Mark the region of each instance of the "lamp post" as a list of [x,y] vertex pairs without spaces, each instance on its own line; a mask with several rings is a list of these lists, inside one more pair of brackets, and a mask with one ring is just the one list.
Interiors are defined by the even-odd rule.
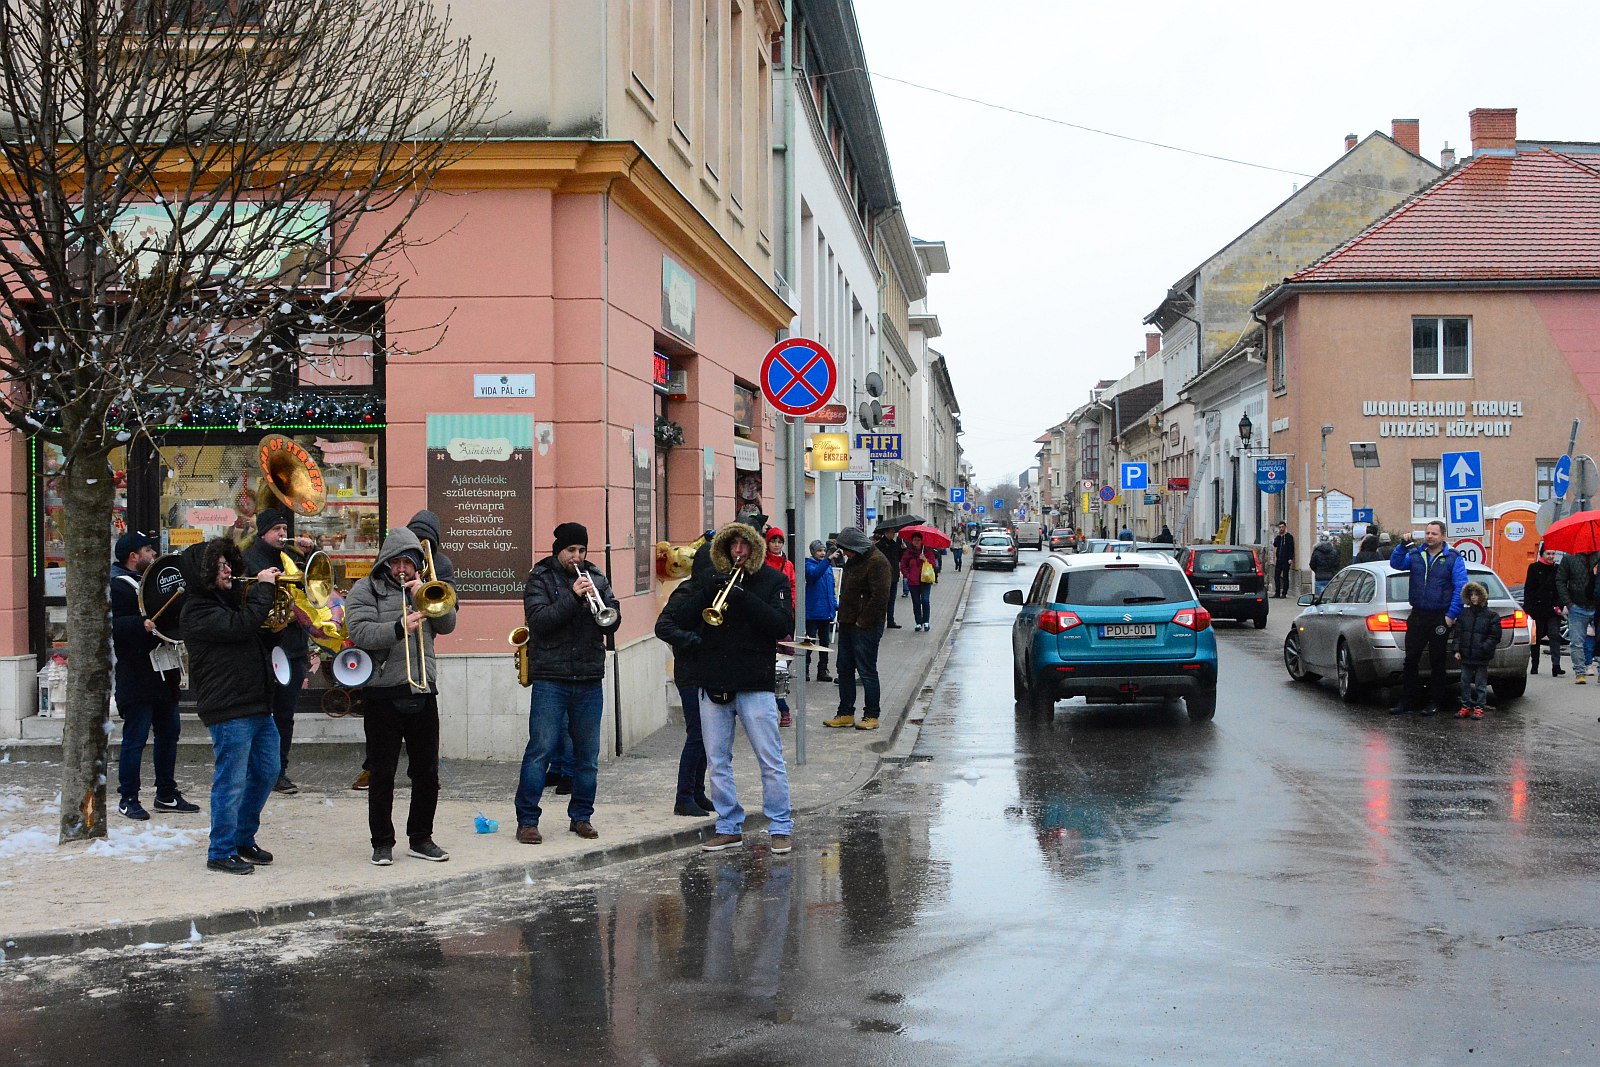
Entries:
[[1329,510],[1326,505],[1327,485],[1326,469],[1327,465],[1327,439],[1334,431],[1335,427],[1331,424],[1323,424],[1321,428],[1321,484],[1319,501],[1322,509],[1322,527],[1326,528],[1329,518]]
[[[1248,457],[1250,453],[1253,434],[1253,424],[1249,417],[1248,412],[1244,412],[1238,424],[1238,430],[1242,453]],[[1252,543],[1259,544],[1261,539],[1260,529],[1259,498],[1258,494],[1255,505],[1252,509],[1256,536],[1252,539]],[[1238,490],[1236,468],[1235,477],[1235,492],[1237,498]],[[1237,512],[1234,525],[1238,525]],[[1233,543],[1238,543],[1236,536]]]

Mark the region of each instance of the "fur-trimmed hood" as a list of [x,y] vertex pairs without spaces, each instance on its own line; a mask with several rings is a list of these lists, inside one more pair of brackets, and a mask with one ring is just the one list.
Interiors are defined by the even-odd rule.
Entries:
[[726,574],[734,569],[729,549],[734,539],[742,539],[750,548],[750,553],[743,566],[747,578],[755,574],[765,565],[766,545],[760,532],[750,524],[731,523],[719,530],[712,542],[710,555],[712,563],[718,572]]
[[1470,596],[1475,594],[1478,598],[1477,603],[1481,606],[1488,606],[1488,593],[1486,587],[1479,582],[1469,581],[1464,586],[1462,590],[1462,604],[1467,604]]

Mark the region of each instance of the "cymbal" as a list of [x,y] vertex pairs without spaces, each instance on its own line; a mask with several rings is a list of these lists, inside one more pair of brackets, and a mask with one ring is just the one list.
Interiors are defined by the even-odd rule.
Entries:
[[776,643],[780,646],[786,648],[791,648],[797,651],[809,651],[826,652],[831,651],[830,646],[812,641],[808,639],[801,640],[781,640]]

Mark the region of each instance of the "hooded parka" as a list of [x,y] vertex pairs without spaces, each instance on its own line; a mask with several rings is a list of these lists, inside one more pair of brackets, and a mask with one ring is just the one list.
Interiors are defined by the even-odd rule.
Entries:
[[[709,690],[731,692],[774,691],[777,641],[792,632],[794,616],[788,578],[765,563],[765,545],[760,533],[749,524],[732,523],[718,532],[711,545],[710,558],[714,571],[687,579],[674,593],[657,621],[656,635],[676,647],[693,649],[693,682]],[[742,565],[743,577],[727,598],[725,622],[720,626],[705,625],[701,613],[727,585],[735,570],[729,547],[737,538],[749,546],[750,552]]]
[[[373,655],[374,669],[366,688],[380,694],[384,691],[417,694],[438,692],[434,642],[435,635],[450,634],[455,628],[458,614],[455,608],[438,618],[424,619],[415,634],[403,632],[402,614],[406,604],[405,589],[391,573],[389,563],[408,550],[421,559],[420,541],[408,528],[392,529],[384,540],[370,574],[355,583],[345,601],[346,629],[353,644]],[[404,641],[410,642],[413,673],[420,673],[417,661],[419,636],[426,665],[428,686],[425,690],[408,684]]]

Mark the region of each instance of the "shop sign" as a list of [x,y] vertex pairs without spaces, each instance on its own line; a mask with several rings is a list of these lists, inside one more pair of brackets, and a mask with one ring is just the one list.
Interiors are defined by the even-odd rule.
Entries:
[[735,384],[734,389],[734,398],[733,420],[736,431],[748,437],[753,431],[758,395],[757,391]]
[[807,425],[844,425],[848,420],[848,411],[846,406],[842,404],[828,404],[804,418]]
[[663,256],[662,268],[661,319],[663,327],[690,344],[695,342],[696,283],[694,278],[671,258]]
[[652,426],[636,425],[633,432],[634,506],[634,589],[636,593],[649,591],[653,571],[654,549],[652,535],[652,507],[654,436]]
[[[1171,477],[1167,479],[1167,489],[1170,491],[1180,491],[1185,492],[1189,491],[1190,485],[1190,478],[1186,477]],[[1092,483],[1086,483],[1086,485],[1092,485]]]
[[1511,435],[1513,420],[1525,416],[1522,400],[1421,401],[1411,400],[1363,400],[1362,417],[1396,421],[1379,421],[1378,437],[1439,437],[1454,438],[1507,437]]
[[1287,458],[1270,457],[1256,459],[1256,480],[1259,491],[1268,494],[1282,493],[1285,489],[1287,481]]
[[373,565],[373,561],[369,559],[347,559],[342,562],[345,581],[351,582],[370,575]]
[[195,527],[213,526],[232,527],[237,519],[237,513],[234,509],[225,507],[194,507],[186,510],[185,521],[188,526]]
[[838,471],[847,470],[850,465],[849,434],[818,433],[811,436],[811,459],[813,469],[820,471]]
[[879,425],[892,428],[897,427],[896,414],[896,405],[883,405],[881,408],[882,417]]
[[856,448],[865,451],[871,460],[898,460],[902,458],[902,435],[897,434],[856,434]]
[[176,527],[165,531],[169,550],[201,543],[204,539],[204,531],[198,528],[190,527]]
[[532,398],[536,395],[534,374],[473,374],[474,399],[511,399]]
[[533,417],[527,414],[428,414],[426,421],[426,500],[441,522],[441,547],[455,566],[454,584],[460,600],[520,600],[528,568],[535,557],[533,534]]
[[655,392],[662,394],[668,393],[671,373],[671,365],[668,357],[656,351],[653,355],[653,371],[652,384]]

